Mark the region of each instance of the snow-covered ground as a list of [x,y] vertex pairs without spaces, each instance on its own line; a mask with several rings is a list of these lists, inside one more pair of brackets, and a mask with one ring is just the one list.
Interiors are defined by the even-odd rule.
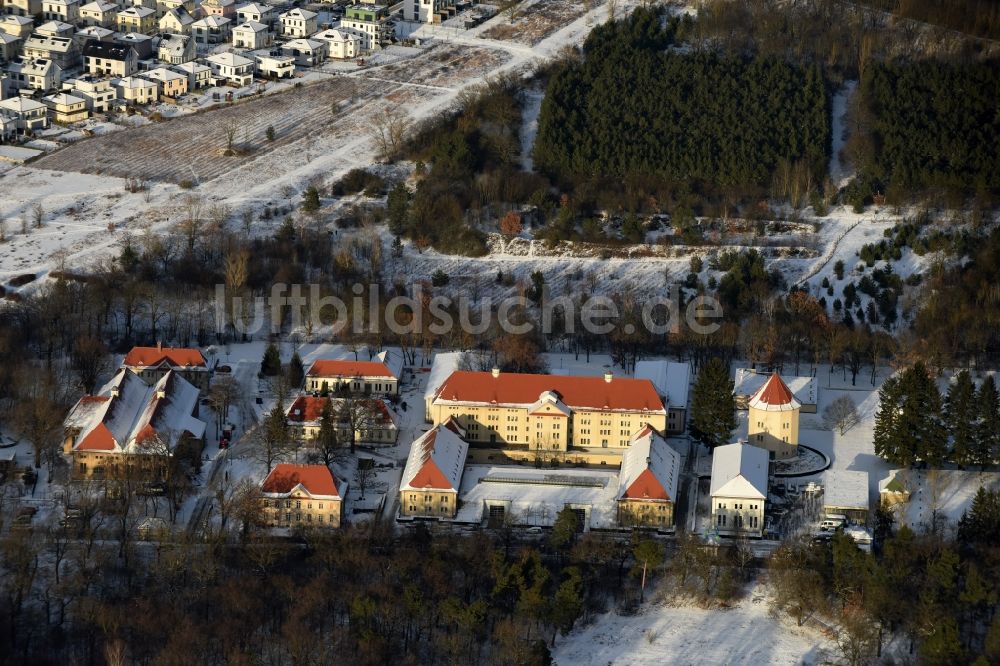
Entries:
[[613,612],[601,615],[590,625],[573,631],[566,637],[557,639],[553,660],[560,666],[658,666],[662,664],[700,664],[757,666],[763,664],[815,664],[828,662],[837,648],[815,628],[795,626],[795,622],[786,617],[771,617],[762,587],[758,589],[730,609],[705,609],[697,607],[646,604],[636,616],[620,616]]

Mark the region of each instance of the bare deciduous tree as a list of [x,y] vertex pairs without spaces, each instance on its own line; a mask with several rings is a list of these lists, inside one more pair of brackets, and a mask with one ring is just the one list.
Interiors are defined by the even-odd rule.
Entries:
[[411,123],[411,119],[406,112],[396,108],[387,108],[373,115],[369,129],[369,134],[375,142],[380,158],[389,161],[393,160],[402,148],[403,141]]
[[841,435],[844,435],[848,430],[859,422],[859,416],[855,405],[850,396],[844,395],[835,400],[826,407],[823,412],[823,420],[825,425],[831,429],[837,429]]

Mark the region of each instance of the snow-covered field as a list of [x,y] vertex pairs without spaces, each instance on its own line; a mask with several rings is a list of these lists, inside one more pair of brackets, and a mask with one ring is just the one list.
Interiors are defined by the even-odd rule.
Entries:
[[795,626],[795,622],[787,618],[771,618],[763,590],[759,589],[731,608],[708,610],[693,606],[644,605],[638,615],[625,617],[611,612],[600,616],[589,626],[575,630],[567,637],[558,639],[553,654],[554,663],[563,666],[655,666],[663,664],[761,665],[816,664],[828,661],[837,648],[814,628]]

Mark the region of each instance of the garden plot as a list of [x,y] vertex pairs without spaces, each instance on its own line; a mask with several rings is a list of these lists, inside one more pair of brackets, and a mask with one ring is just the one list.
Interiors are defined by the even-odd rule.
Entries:
[[589,9],[602,3],[599,2],[580,2],[572,0],[539,0],[531,4],[523,3],[515,8],[515,18],[511,22],[508,11],[503,13],[500,20],[482,33],[482,37],[500,40],[507,40],[529,45],[536,44],[554,32],[582,15]]
[[[329,125],[334,118],[331,108],[354,96],[372,94],[377,84],[338,77],[308,87],[221,109],[81,141],[33,163],[38,168],[137,178],[144,180],[179,182],[186,180],[196,183],[213,179],[252,159],[255,154],[291,143],[322,126]],[[229,132],[233,132],[232,142],[236,155],[226,156]],[[272,143],[264,135],[269,125],[274,128],[276,138]]]

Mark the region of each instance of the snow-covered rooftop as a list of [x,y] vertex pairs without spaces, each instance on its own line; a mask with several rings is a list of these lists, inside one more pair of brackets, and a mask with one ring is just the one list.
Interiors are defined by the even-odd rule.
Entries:
[[469,445],[445,425],[440,425],[425,433],[412,444],[400,482],[400,491],[432,489],[457,491],[463,476],[463,470]]
[[463,478],[459,497],[461,504],[455,520],[459,522],[478,523],[488,516],[488,505],[501,505],[517,525],[552,526],[559,512],[567,506],[588,511],[589,519],[586,529],[616,527],[617,513],[616,495],[618,490],[618,473],[603,470],[577,469],[556,470],[521,467],[474,465],[466,468]]
[[713,452],[710,494],[714,496],[760,499],[766,499],[768,488],[768,476],[769,454],[766,450],[746,444],[736,443],[717,447]]
[[619,488],[616,498],[643,499],[676,502],[680,468],[680,456],[670,445],[651,428],[647,426],[635,436],[627,449],[623,452]]
[[671,362],[664,360],[650,360],[636,362],[634,375],[635,379],[647,379],[652,382],[661,396],[665,396],[669,408],[678,409],[687,409],[691,367],[688,362]]
[[[816,405],[818,398],[818,385],[815,377],[804,377],[785,375],[779,375],[792,392],[798,402],[804,405]],[[736,370],[734,390],[735,395],[749,398],[761,388],[770,377],[770,373],[758,372],[754,369],[740,368]]]
[[867,510],[869,509],[869,472],[861,470],[841,470],[829,469],[824,474],[824,506],[837,508]]
[[454,371],[458,370],[463,353],[461,352],[439,352],[434,357],[428,378],[424,396],[427,401],[431,401],[434,397],[440,387]]

